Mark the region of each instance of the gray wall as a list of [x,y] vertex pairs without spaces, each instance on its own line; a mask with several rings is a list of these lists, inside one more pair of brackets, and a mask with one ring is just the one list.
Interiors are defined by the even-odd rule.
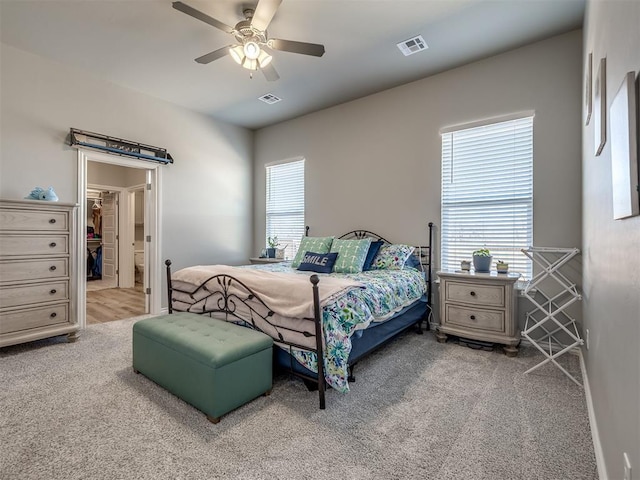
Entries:
[[[429,220],[440,224],[441,143],[439,130],[444,127],[526,110],[534,110],[534,244],[538,246],[577,247],[581,246],[581,156],[580,143],[582,30],[578,30],[437,75],[257,131],[255,147],[254,202],[254,252],[263,247],[265,226],[265,163],[301,156],[306,158],[305,185],[306,221],[314,235],[344,233],[354,228],[370,229],[392,241],[425,244]],[[579,259],[569,267],[578,279],[581,266]],[[439,249],[439,235],[436,235],[436,256]]]
[[99,185],[100,186],[121,187],[125,188],[145,184],[146,170],[135,168],[129,168],[116,165],[89,161],[87,168],[87,184]]
[[233,126],[140,93],[117,86],[83,71],[75,70],[3,44],[1,52],[0,121],[0,196],[4,198],[22,198],[35,186],[54,186],[61,201],[76,201],[77,164],[76,153],[66,142],[69,128],[73,127],[168,148],[176,162],[163,168],[162,195],[162,258],[171,257],[176,267],[208,263],[246,263],[251,251],[252,207],[252,155],[253,133],[246,129]]
[[[633,479],[640,475],[640,216],[613,221],[611,171],[611,153],[609,139],[599,157],[594,156],[594,125],[592,120],[583,130],[583,249],[584,253],[583,304],[584,326],[590,330],[590,349],[584,351],[593,404],[608,477],[614,479],[623,479],[623,452],[628,452],[633,468]],[[592,51],[594,62],[594,79],[600,57],[606,57],[606,91],[607,113],[626,72],[635,71],[637,77],[640,65],[640,1],[588,1],[584,35],[584,59]]]

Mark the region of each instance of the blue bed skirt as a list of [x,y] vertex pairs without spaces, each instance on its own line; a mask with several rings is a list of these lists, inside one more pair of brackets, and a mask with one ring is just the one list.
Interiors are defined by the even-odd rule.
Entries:
[[[390,320],[377,324],[372,324],[366,329],[356,331],[352,338],[352,349],[348,360],[350,367],[367,354],[381,346],[403,331],[414,325],[422,318],[427,318],[428,307],[425,297],[406,307]],[[274,358],[275,366],[312,378],[317,378],[317,374],[309,370],[298,362],[286,351],[280,348],[274,348]]]

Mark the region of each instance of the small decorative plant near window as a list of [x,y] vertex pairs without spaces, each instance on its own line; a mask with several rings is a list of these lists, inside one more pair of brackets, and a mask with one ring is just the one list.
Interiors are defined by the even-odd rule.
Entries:
[[508,263],[501,260],[497,260],[496,264],[496,268],[498,273],[507,273],[508,271]]
[[473,252],[473,260],[474,268],[476,273],[486,273],[490,272],[491,264],[492,260],[492,256],[490,252],[487,248],[483,248],[477,250]]
[[267,254],[268,258],[275,258],[276,254],[276,249],[279,245],[278,236],[273,236],[275,237],[268,237],[267,242],[268,243]]

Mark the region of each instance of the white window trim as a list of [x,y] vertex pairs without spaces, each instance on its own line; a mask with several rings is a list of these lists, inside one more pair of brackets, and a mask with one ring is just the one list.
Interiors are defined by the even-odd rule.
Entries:
[[[453,265],[460,255],[460,247],[464,248],[466,253],[465,243],[469,244],[467,232],[467,241],[465,241],[464,231],[472,231],[474,228],[467,221],[465,226],[465,217],[472,222],[478,213],[473,213],[473,207],[474,203],[479,206],[485,205],[498,207],[501,204],[518,206],[523,204],[526,209],[527,221],[523,225],[527,227],[529,238],[525,241],[530,244],[533,240],[533,126],[534,112],[529,111],[506,115],[464,124],[453,127],[447,127],[440,130],[442,137],[442,175],[441,186],[442,190],[441,203],[441,227],[443,230],[441,241],[441,265],[443,269],[459,268],[459,266]],[[472,152],[473,143],[463,143],[457,147],[463,147],[463,156],[459,157],[458,166],[446,164],[449,168],[445,170],[445,136],[449,136],[452,143],[454,139],[451,135],[466,130],[523,119],[531,119],[530,170],[529,184],[530,192],[528,196],[517,195],[513,200],[499,198],[499,195],[494,198],[492,193],[485,192],[484,199],[481,195],[477,202],[474,202],[473,191],[473,185],[469,183],[469,177],[466,178],[466,186],[464,176],[461,184],[458,184],[458,188],[450,192],[456,195],[461,195],[462,199],[458,202],[454,198],[453,203],[450,198],[448,205],[452,208],[445,208],[445,191],[449,184],[445,184],[445,180],[446,171],[452,169],[456,170],[461,168],[469,174],[469,172],[475,172],[479,169],[473,165],[474,153],[469,156],[464,154],[467,152]],[[463,224],[462,237],[458,240],[462,240],[462,245],[458,244],[458,248],[448,246],[445,232],[448,223],[449,228],[454,228],[459,227],[460,221]],[[515,251],[511,254],[516,256],[520,269],[526,270],[521,272],[525,277],[532,274],[532,266],[525,256],[520,259]],[[497,164],[498,173],[505,173],[504,156],[502,162]],[[447,160],[454,161],[454,156],[453,149],[447,153]],[[496,210],[496,215],[495,220],[499,222],[504,219],[500,218],[501,213]],[[446,264],[447,257],[446,251],[449,251],[452,256]],[[498,257],[494,254],[494,262],[499,259],[500,255],[498,252]],[[484,244],[478,244],[475,248],[483,248]],[[526,248],[530,245],[523,245],[516,247]],[[519,183],[520,191],[525,184]],[[506,174],[503,180],[510,178]],[[450,148],[454,148],[453,144],[449,143]],[[496,237],[496,239],[500,239],[499,232]],[[465,201],[464,198],[466,198],[472,201]],[[516,215],[517,209],[513,211]],[[455,241],[455,234],[452,241]],[[457,221],[452,218],[458,218]],[[471,250],[468,255],[471,256]],[[486,150],[482,153],[486,154]],[[497,159],[501,159],[498,155]],[[483,194],[480,190],[479,194]],[[498,240],[498,244],[502,243]],[[511,250],[507,247],[507,251]]]
[[270,168],[295,163],[302,163],[303,176],[302,179],[302,223],[300,226],[300,232],[296,232],[289,238],[282,238],[282,235],[279,235],[280,248],[286,248],[285,258],[292,259],[296,252],[300,241],[305,231],[305,200],[304,196],[305,186],[305,165],[306,161],[304,157],[300,156],[279,161],[276,161],[265,164],[265,180],[266,178],[265,192],[265,246],[271,233],[268,228],[269,222],[269,215],[268,211],[269,205],[269,188]]
[[525,111],[493,117],[488,118],[466,123],[441,128],[439,132],[441,135],[467,129],[479,127],[496,123],[506,122],[512,120],[516,120],[529,117],[535,118],[535,111],[531,110],[529,111]]

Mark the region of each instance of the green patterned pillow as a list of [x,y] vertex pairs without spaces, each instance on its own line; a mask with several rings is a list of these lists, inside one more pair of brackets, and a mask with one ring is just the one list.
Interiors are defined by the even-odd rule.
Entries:
[[371,238],[356,240],[349,240],[337,239],[333,240],[330,252],[338,252],[338,257],[334,266],[333,271],[337,273],[357,273],[361,272],[371,243]]
[[322,254],[330,252],[331,245],[334,238],[333,236],[329,237],[313,237],[303,236],[300,245],[291,265],[292,268],[298,268],[306,252],[308,251]]
[[399,244],[392,244],[390,245],[383,245],[378,252],[372,263],[372,270],[378,270],[382,269],[393,270],[402,270],[406,262],[413,252],[416,247]]

